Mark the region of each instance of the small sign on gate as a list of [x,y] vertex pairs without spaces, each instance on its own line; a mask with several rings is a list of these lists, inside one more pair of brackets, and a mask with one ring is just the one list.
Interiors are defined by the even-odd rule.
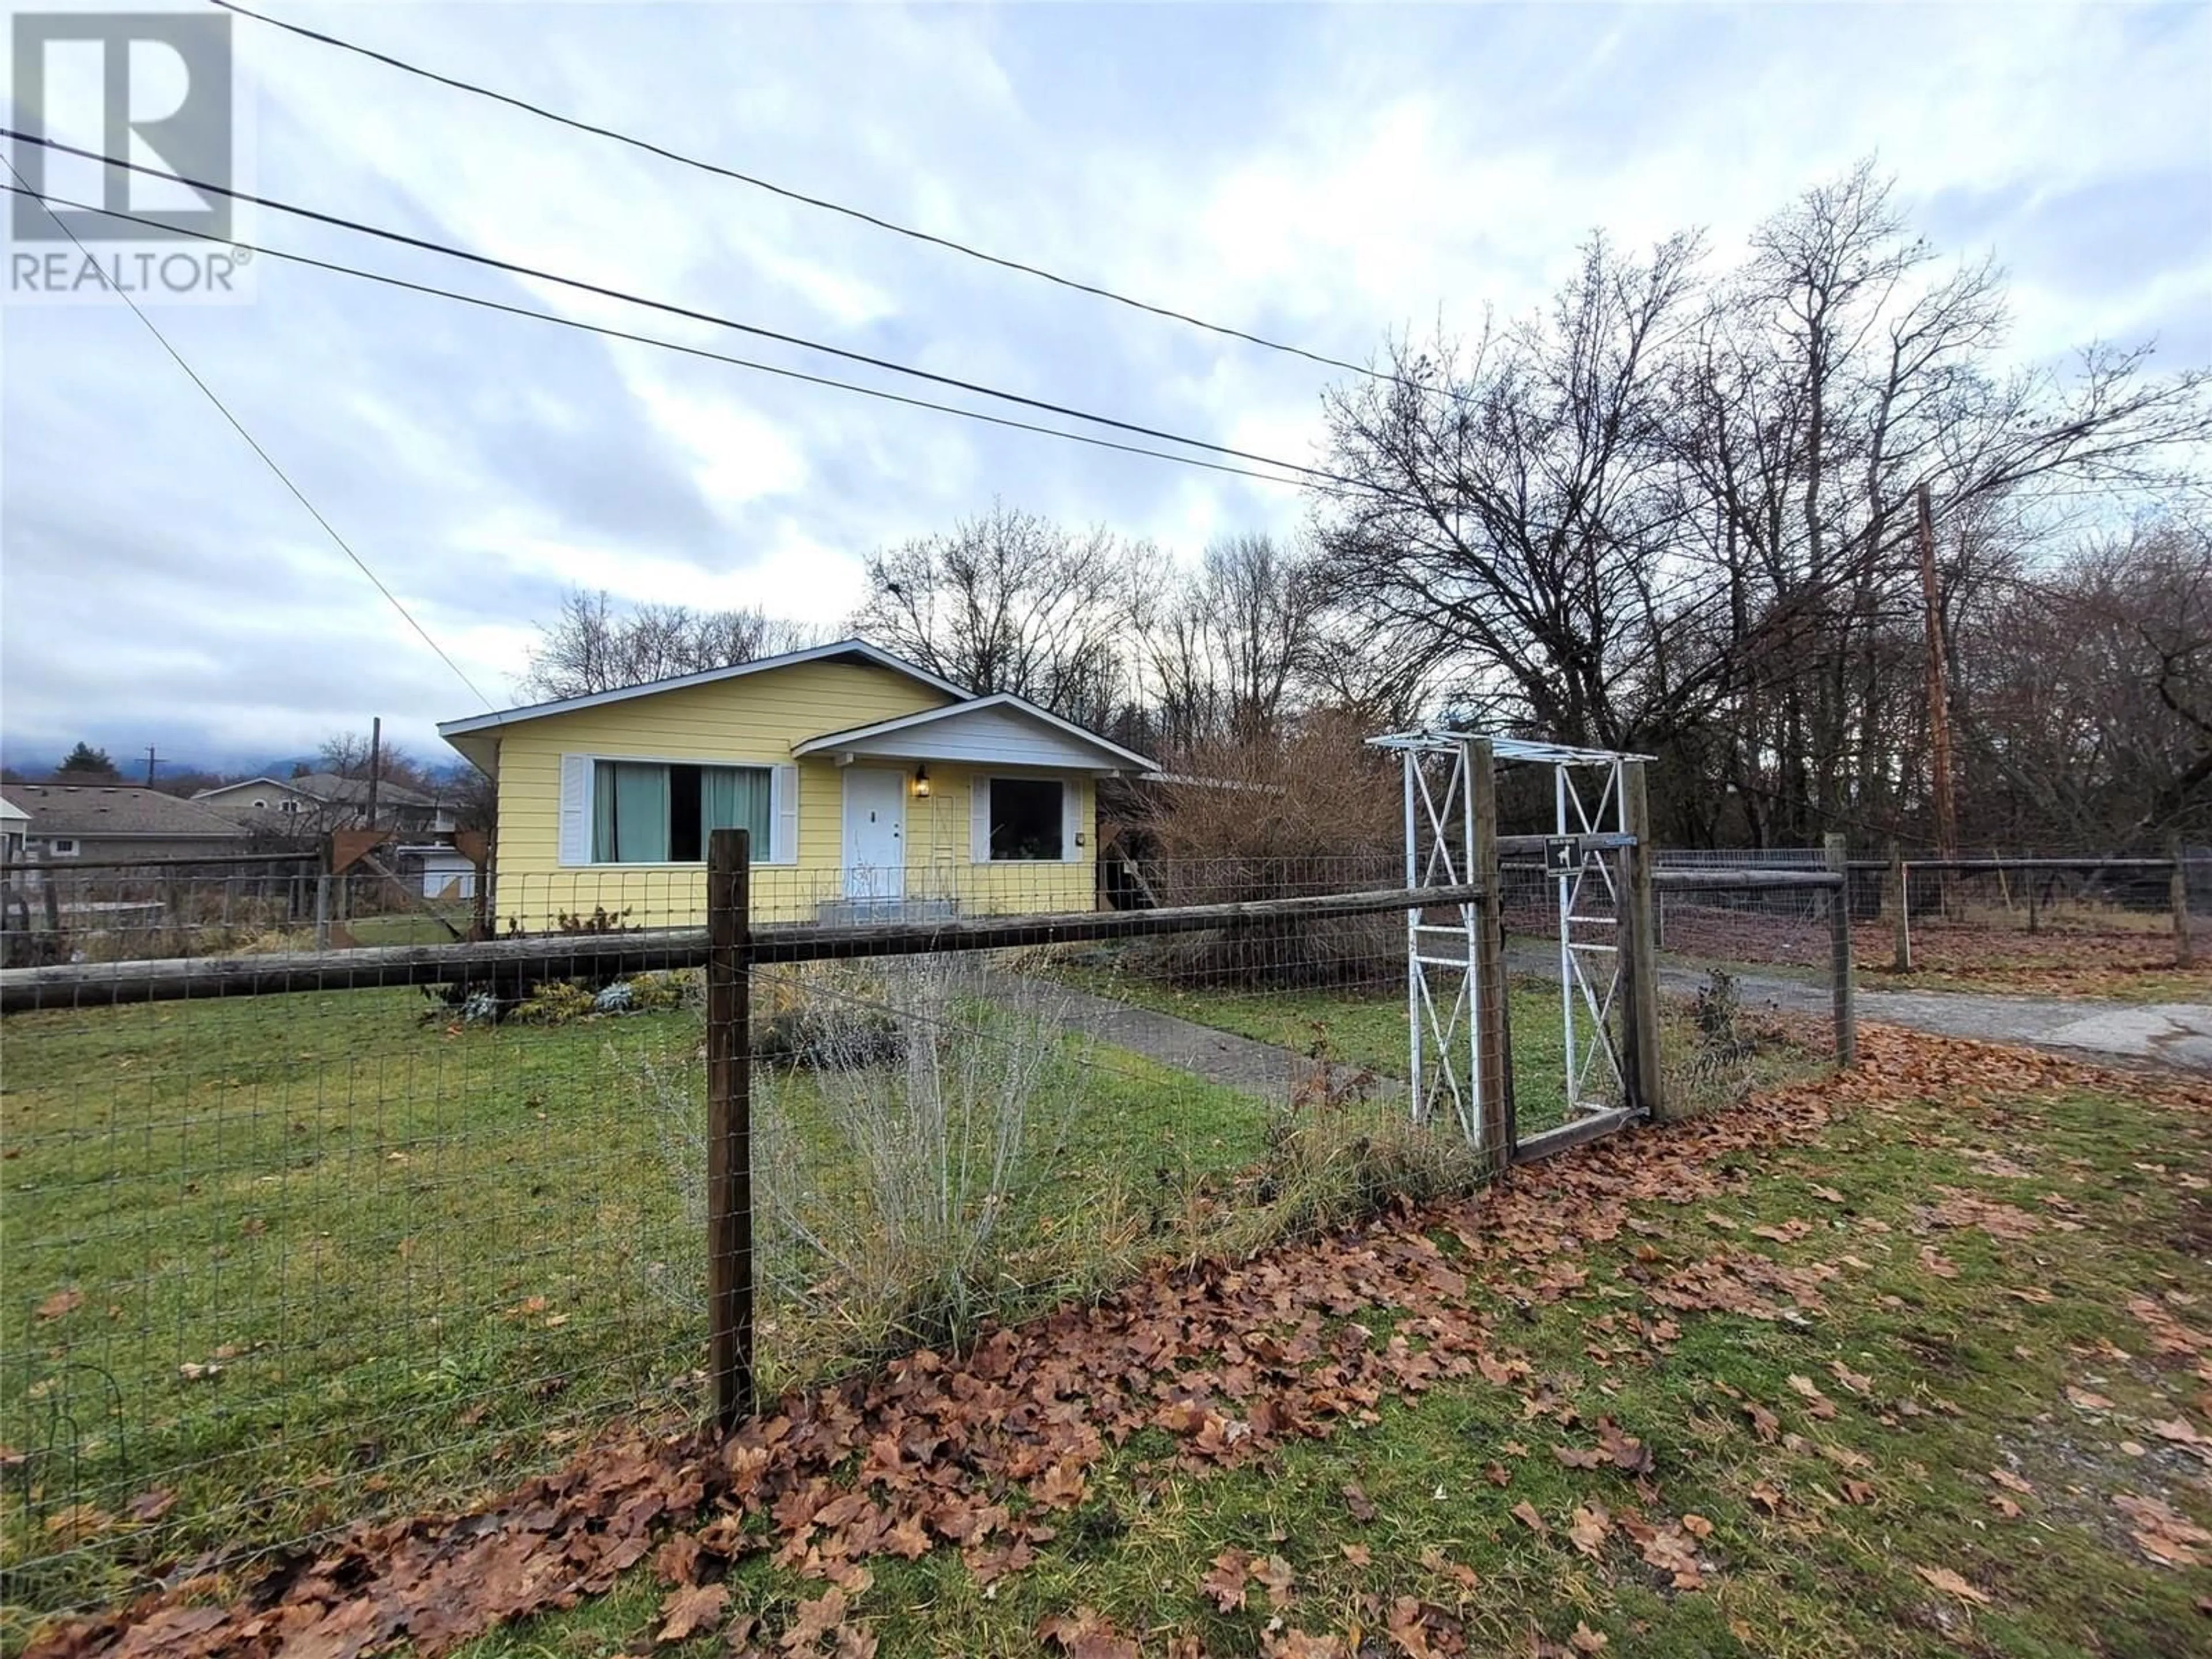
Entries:
[[1580,868],[1583,861],[1583,848],[1580,836],[1547,836],[1545,845],[1545,867],[1547,873],[1556,875],[1571,875]]

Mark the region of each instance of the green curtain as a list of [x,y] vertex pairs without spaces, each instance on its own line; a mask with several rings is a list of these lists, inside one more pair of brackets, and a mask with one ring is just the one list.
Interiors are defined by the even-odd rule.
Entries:
[[717,828],[746,828],[751,834],[753,860],[762,861],[769,856],[771,775],[765,769],[707,767],[701,769],[701,844],[703,848],[711,832]]
[[670,857],[670,807],[668,769],[663,764],[608,762],[597,763],[595,783],[594,862],[665,863]]
[[602,761],[595,763],[592,793],[593,816],[592,862],[608,863],[616,860],[616,792],[614,781],[615,763]]

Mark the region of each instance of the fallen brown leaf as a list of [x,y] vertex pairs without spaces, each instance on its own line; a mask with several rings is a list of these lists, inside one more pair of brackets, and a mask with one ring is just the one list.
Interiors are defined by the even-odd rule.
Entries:
[[719,1623],[730,1599],[727,1586],[718,1583],[708,1585],[678,1585],[661,1603],[660,1613],[663,1622],[655,1639],[663,1644],[684,1641]]
[[1975,1587],[1950,1568],[1917,1565],[1912,1569],[1916,1574],[1933,1587],[1961,1600],[1982,1606],[1990,1605],[1990,1596]]
[[1072,1614],[1049,1615],[1036,1629],[1039,1640],[1058,1647],[1071,1659],[1139,1659],[1139,1646],[1091,1607],[1080,1607]]
[[63,1317],[82,1305],[85,1299],[83,1291],[72,1286],[52,1293],[39,1304],[35,1310],[36,1316],[40,1321],[51,1321]]
[[1199,1589],[1212,1600],[1218,1609],[1224,1613],[1237,1611],[1244,1606],[1248,1578],[1254,1559],[1246,1552],[1233,1547],[1224,1550],[1213,1559],[1212,1571],[1200,1578]]

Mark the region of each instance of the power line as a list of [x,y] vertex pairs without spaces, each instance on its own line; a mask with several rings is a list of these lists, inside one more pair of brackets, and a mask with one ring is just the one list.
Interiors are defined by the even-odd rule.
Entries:
[[937,385],[1118,430],[1276,468],[1356,489],[1372,489],[1372,484],[1322,469],[1115,418],[937,373],[769,328],[425,239],[94,151],[2,126],[0,136],[118,167],[438,255],[817,352]]
[[[495,707],[368,563],[325,518],[272,456],[258,442],[208,383],[194,369],[130,295],[100,272],[102,286],[117,295],[182,371],[359,570],[363,574],[423,641],[489,711]],[[32,196],[97,272],[99,267],[72,228],[26,182],[10,158],[0,157],[17,182],[10,192]],[[155,757],[149,749],[149,777]]]
[[1185,313],[885,218],[874,213],[800,191],[613,129],[581,119],[465,79],[444,74],[338,36],[274,17],[228,0],[210,0],[222,9],[319,44],[333,47],[447,88],[477,95],[551,122],[815,209],[841,216],[916,241],[1181,324],[1322,365],[1437,396],[1438,390],[1368,366]]
[[124,211],[40,193],[27,187],[0,185],[9,193],[28,196],[50,205],[80,210],[283,261],[469,306],[725,364],[777,377],[1068,441],[1294,488],[1311,488],[1301,480],[1004,416],[760,362],[410,280],[258,243],[179,228]]

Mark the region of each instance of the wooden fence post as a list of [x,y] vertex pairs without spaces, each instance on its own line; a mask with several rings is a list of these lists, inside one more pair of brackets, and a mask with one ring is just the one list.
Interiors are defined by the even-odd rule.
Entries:
[[726,1433],[754,1413],[756,1402],[750,1135],[750,832],[742,829],[717,829],[710,834],[707,875],[708,943],[707,976],[708,1238],[711,1375],[715,1423]]
[[1626,1104],[1657,1119],[1664,1112],[1653,868],[1655,865],[1644,763],[1630,759],[1620,763],[1621,818],[1625,832],[1636,837],[1634,844],[1622,850],[1617,908],[1620,917],[1618,945],[1623,1025],[1622,1052]]
[[1848,1068],[1856,1060],[1855,996],[1848,851],[1845,836],[1832,832],[1824,837],[1825,860],[1829,870],[1838,875],[1840,884],[1832,891],[1830,910],[1832,994],[1837,1059],[1839,1066]]
[[1909,867],[1904,860],[1899,848],[1893,841],[1890,848],[1890,873],[1888,885],[1893,906],[1892,924],[1893,942],[1892,971],[1899,974],[1910,973],[1911,967],[1910,920]]
[[1498,813],[1493,750],[1488,738],[1469,738],[1464,755],[1465,779],[1474,847],[1474,867],[1465,878],[1481,884],[1482,895],[1476,902],[1476,1005],[1469,1012],[1475,1024],[1482,1062],[1474,1086],[1483,1108],[1481,1152],[1491,1169],[1502,1172],[1510,1166],[1517,1136],[1503,922],[1504,894],[1498,842]]
[[2170,875],[2169,898],[2175,939],[2176,963],[2185,968],[2193,963],[2193,943],[2191,937],[2187,872],[2181,838],[2177,835],[2168,837],[2168,854],[2172,862]]

